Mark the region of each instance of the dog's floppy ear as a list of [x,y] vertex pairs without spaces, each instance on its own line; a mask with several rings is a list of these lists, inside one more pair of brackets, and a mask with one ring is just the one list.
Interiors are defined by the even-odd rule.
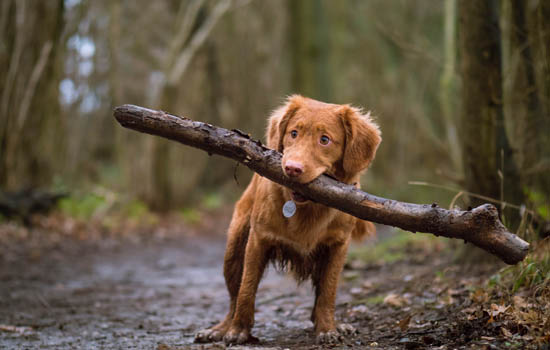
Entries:
[[288,98],[285,104],[273,112],[269,119],[267,133],[267,146],[280,152],[283,152],[283,143],[282,145],[283,138],[286,132],[286,128],[290,119],[294,116],[297,111],[301,106],[303,97],[297,95],[293,95]]
[[342,166],[345,173],[350,175],[358,173],[367,168],[374,158],[377,149],[381,141],[381,134],[378,125],[373,122],[369,114],[362,114],[359,109],[344,105],[339,112],[341,117],[345,132],[345,148],[342,162]]

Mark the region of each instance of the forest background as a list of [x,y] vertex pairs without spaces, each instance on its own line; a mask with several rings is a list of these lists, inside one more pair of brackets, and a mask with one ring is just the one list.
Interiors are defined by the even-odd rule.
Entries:
[[129,208],[130,212],[177,210],[228,203],[239,197],[252,173],[234,162],[154,137],[122,129],[113,121],[112,108],[128,102],[231,128],[237,128],[263,139],[267,115],[290,94],[297,93],[328,102],[349,103],[371,110],[382,130],[383,140],[377,158],[363,180],[367,192],[404,201],[466,207],[481,201],[467,193],[490,197],[502,208],[513,208],[505,219],[517,227],[522,217],[550,219],[550,3],[546,1],[438,1],[218,0],[159,1],[3,0],[0,7],[0,190],[5,192],[37,187],[71,192],[66,210],[78,213],[99,207]]

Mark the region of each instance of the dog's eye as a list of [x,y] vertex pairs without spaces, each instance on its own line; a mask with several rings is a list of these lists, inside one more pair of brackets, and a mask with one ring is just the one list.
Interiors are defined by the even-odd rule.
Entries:
[[296,130],[292,130],[290,133],[290,134],[292,138],[296,138],[298,136],[298,132]]
[[319,142],[320,142],[321,145],[328,145],[330,142],[330,138],[328,136],[324,135],[322,135]]

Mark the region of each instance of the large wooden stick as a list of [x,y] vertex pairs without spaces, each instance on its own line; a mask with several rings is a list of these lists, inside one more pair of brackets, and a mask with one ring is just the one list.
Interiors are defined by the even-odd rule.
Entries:
[[421,205],[401,202],[372,195],[323,175],[307,184],[300,184],[285,176],[281,167],[281,153],[264,147],[260,141],[252,140],[250,136],[238,130],[229,130],[200,122],[158,111],[132,105],[123,105],[114,109],[114,116],[122,126],[142,132],[167,138],[205,151],[209,154],[218,154],[239,161],[260,175],[300,193],[314,201],[340,210],[362,219],[398,227],[411,232],[424,232],[451,238],[463,239],[497,256],[508,264],[516,264],[524,259],[529,249],[529,244],[507,230],[499,220],[497,208],[490,204],[485,204],[468,211],[446,210],[434,204]]

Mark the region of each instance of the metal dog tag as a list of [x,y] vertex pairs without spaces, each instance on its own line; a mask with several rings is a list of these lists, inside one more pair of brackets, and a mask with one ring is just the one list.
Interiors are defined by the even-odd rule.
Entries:
[[296,205],[294,201],[290,200],[286,202],[285,203],[282,210],[283,214],[286,218],[290,218],[291,217],[295,214],[296,210]]

